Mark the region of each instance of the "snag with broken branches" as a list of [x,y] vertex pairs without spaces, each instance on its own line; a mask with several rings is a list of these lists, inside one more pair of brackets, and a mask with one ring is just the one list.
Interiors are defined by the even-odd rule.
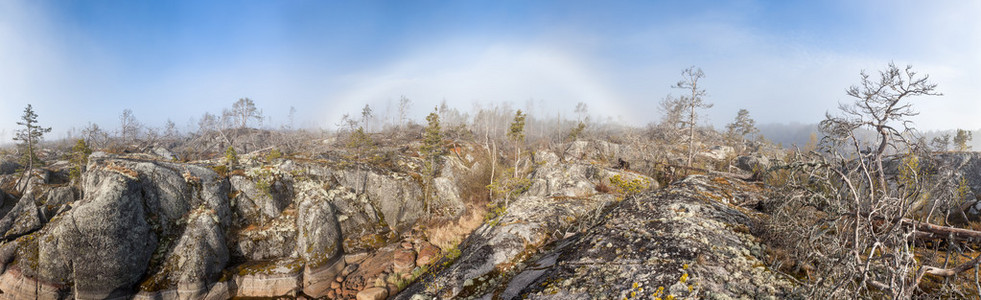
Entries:
[[[919,76],[909,67],[902,69],[891,64],[875,78],[862,71],[861,83],[848,89],[846,94],[856,101],[850,105],[840,104],[841,115],[829,115],[819,125],[823,138],[821,152],[794,153],[787,166],[769,173],[768,181],[774,188],[773,217],[767,227],[779,258],[772,262],[772,267],[785,271],[800,280],[802,293],[810,298],[837,298],[850,297],[873,298],[905,298],[939,291],[946,296],[980,292],[981,286],[975,291],[964,291],[959,285],[949,284],[949,278],[978,267],[978,254],[969,255],[965,242],[981,236],[979,232],[951,227],[951,215],[958,213],[960,196],[949,191],[957,190],[944,166],[930,162],[930,154],[925,145],[915,143],[917,134],[908,118],[917,114],[909,99],[918,96],[940,95],[927,76]],[[924,278],[929,274],[945,284],[941,289],[924,287]]]

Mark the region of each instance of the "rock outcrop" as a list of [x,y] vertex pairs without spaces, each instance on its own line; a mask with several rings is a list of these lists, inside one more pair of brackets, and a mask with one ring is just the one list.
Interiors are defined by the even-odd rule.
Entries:
[[[49,170],[39,169],[24,178],[27,188],[23,196],[15,198],[4,193],[3,200],[11,201],[0,213],[0,298],[56,298],[221,299],[236,297],[272,297],[305,295],[311,297],[340,296],[334,286],[347,265],[344,252],[372,251],[398,240],[399,235],[425,216],[422,183],[403,171],[353,167],[346,163],[336,166],[320,161],[297,162],[278,158],[275,165],[259,164],[249,157],[233,172],[223,169],[221,174],[210,167],[161,159],[160,155],[95,153],[91,157],[78,189],[69,186]],[[437,195],[432,208],[457,213],[464,207],[454,181],[442,176],[433,192]],[[415,270],[418,250],[409,249],[411,266],[401,266],[403,274]],[[352,298],[362,289],[376,286],[373,282],[343,290]],[[378,259],[385,273],[390,275],[394,257]],[[5,186],[14,186],[15,174],[0,177]],[[425,249],[430,261],[439,251],[410,242]]]
[[760,198],[759,188],[733,179],[695,175],[679,182],[664,190],[648,193],[620,202],[607,214],[599,225],[560,244],[554,252],[536,261],[537,268],[527,270],[516,276],[522,284],[510,286],[501,298],[523,297],[534,299],[562,299],[658,297],[721,299],[754,298],[786,298],[793,285],[788,279],[768,270],[762,262],[764,251],[758,239],[749,233],[753,225],[752,212],[730,204],[746,202],[750,198]]
[[[597,192],[596,186],[608,176],[619,174],[623,176],[644,176],[612,170],[608,170],[585,164],[546,163],[531,175],[531,188],[509,204],[507,211],[477,228],[460,246],[461,255],[450,265],[421,282],[416,283],[399,295],[396,299],[410,299],[412,295],[420,294],[426,297],[458,298],[477,297],[495,292],[514,273],[525,268],[527,259],[547,244],[579,230],[575,225],[584,224],[583,220],[597,216],[605,205],[618,200],[616,195]],[[643,179],[649,184],[653,181],[648,178]]]
[[[599,299],[644,298],[679,299],[684,297],[714,299],[747,298],[779,298],[787,296],[793,286],[790,281],[766,269],[761,261],[764,246],[750,233],[755,213],[732,204],[759,201],[761,193],[758,187],[733,179],[719,177],[691,176],[663,190],[644,193],[613,204],[592,228],[579,232],[563,231],[562,219],[576,214],[550,211],[568,209],[574,204],[550,202],[544,203],[540,196],[527,196],[518,199],[496,226],[482,226],[464,243],[461,256],[451,266],[412,286],[395,298],[400,299],[456,298],[467,299],[493,297],[497,299]],[[555,233],[535,226],[547,227]]]

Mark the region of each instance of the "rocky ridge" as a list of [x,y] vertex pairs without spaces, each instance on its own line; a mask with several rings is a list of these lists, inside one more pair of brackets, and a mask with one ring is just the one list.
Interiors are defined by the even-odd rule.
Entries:
[[[330,153],[312,157],[265,159],[259,154],[244,156],[235,168],[226,168],[223,160],[176,163],[159,154],[93,154],[79,187],[68,186],[63,169],[38,169],[27,178],[28,191],[19,198],[4,194],[0,222],[0,298],[85,299],[124,298],[153,299],[225,299],[235,297],[321,297],[330,299],[509,298],[526,297],[549,298],[623,296],[658,291],[676,296],[762,297],[784,293],[790,285],[761,267],[762,247],[749,232],[755,215],[737,205],[760,200],[756,186],[727,178],[690,177],[658,192],[638,192],[659,187],[653,179],[610,162],[642,156],[628,146],[601,141],[575,141],[554,151],[538,150],[531,157],[526,189],[509,200],[494,199],[498,205],[457,248],[437,248],[417,224],[431,218],[452,221],[468,213],[463,177],[479,165],[467,151],[447,156],[439,176],[432,179],[432,197],[425,197],[420,158],[398,154],[371,165]],[[0,175],[0,183],[9,185],[14,175]]]

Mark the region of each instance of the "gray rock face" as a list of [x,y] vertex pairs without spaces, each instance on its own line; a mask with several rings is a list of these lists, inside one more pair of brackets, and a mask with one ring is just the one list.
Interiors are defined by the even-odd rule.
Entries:
[[74,282],[75,297],[87,299],[117,297],[129,295],[147,267],[151,256],[157,246],[157,237],[146,220],[147,216],[138,180],[110,170],[97,170],[88,174],[85,183],[88,194],[77,207],[62,217],[53,220],[51,230],[40,237],[38,266],[41,278],[53,282]]
[[554,197],[558,196],[567,197],[583,197],[596,193],[594,183],[598,169],[594,166],[582,164],[560,164],[558,165],[547,165],[536,170],[533,175],[532,184],[528,192],[529,195],[544,197]]
[[712,146],[709,150],[699,153],[699,155],[709,159],[720,161],[725,159],[730,156],[734,154],[735,152],[733,148],[729,146]]
[[42,220],[35,202],[33,195],[29,194],[21,198],[10,211],[0,219],[0,233],[4,239],[12,239],[31,232],[42,227]]
[[163,159],[168,160],[175,160],[175,157],[176,158],[172,152],[165,148],[161,147],[155,147],[152,149],[152,153],[158,156]]
[[5,161],[0,161],[0,175],[6,175],[13,174],[17,171],[15,170],[22,168],[22,166],[16,162],[8,160],[3,160]]
[[[209,167],[165,161],[151,154],[112,155],[99,152],[91,155],[79,191],[48,182],[46,170],[39,170],[29,177],[31,189],[0,221],[0,234],[10,240],[0,245],[0,298],[121,298],[156,299],[163,298],[204,299],[243,296],[294,296],[301,291],[326,297],[337,274],[345,265],[343,254],[350,239],[367,238],[351,244],[360,251],[376,248],[399,237],[390,229],[407,230],[425,215],[422,187],[418,179],[403,172],[374,169],[361,170],[281,160],[275,166],[247,164],[246,176],[221,177]],[[454,170],[435,181],[433,210],[459,215],[464,206],[451,173],[465,170]],[[11,180],[9,174],[0,180]]]
[[[145,273],[160,271],[159,282],[148,282],[155,288],[168,288],[180,283],[194,282],[199,283],[214,279],[227,263],[228,257],[224,233],[230,221],[227,197],[229,184],[209,169],[197,166],[151,161],[135,158],[118,158],[99,153],[90,157],[90,164],[81,181],[85,198],[73,202],[73,193],[70,188],[55,188],[48,192],[48,205],[60,205],[66,208],[41,230],[17,239],[18,250],[9,257],[1,257],[8,267],[30,276],[35,276],[59,289],[74,291],[74,297],[84,299],[131,296]],[[37,211],[36,206],[24,204],[22,211]]]
[[[535,172],[532,177],[533,185],[530,190],[513,201],[505,214],[478,227],[460,246],[462,255],[452,264],[424,282],[417,282],[396,298],[407,299],[416,294],[449,298],[477,297],[491,293],[504,286],[502,281],[524,267],[525,260],[546,244],[559,239],[566,234],[578,230],[574,226],[598,213],[599,209],[617,199],[613,194],[600,194],[595,191],[595,186],[600,180],[600,171],[592,166],[576,164],[562,165],[546,165]],[[617,171],[603,171],[613,173]]]
[[[229,261],[229,252],[225,242],[225,236],[215,212],[202,206],[188,214],[186,228],[182,235],[177,239],[168,256],[162,257],[163,261],[149,271],[147,279],[140,285],[140,290],[145,292],[176,291],[182,298],[199,299],[208,294],[208,284],[216,281]],[[156,256],[163,253],[155,253]]]
[[291,257],[296,258],[297,233],[294,216],[284,216],[267,222],[258,227],[250,228],[239,232],[233,245],[233,255],[247,260],[256,261]]
[[44,203],[45,205],[54,206],[58,206],[67,204],[75,201],[75,195],[72,187],[58,187],[50,189],[47,195],[46,201]]
[[434,179],[433,186],[436,195],[435,202],[430,204],[437,208],[437,211],[433,212],[435,215],[451,217],[451,218],[458,217],[464,212],[466,208],[464,203],[460,196],[457,186],[449,177],[439,177]]
[[419,184],[412,177],[395,174],[382,174],[365,170],[360,171],[354,170],[342,170],[336,173],[336,178],[341,185],[352,188],[357,192],[366,194],[369,202],[380,213],[386,223],[394,230],[400,232],[408,230],[418,220],[423,217],[425,210],[422,189]]
[[332,205],[321,195],[314,193],[300,195],[300,201],[296,226],[299,232],[297,244],[301,259],[306,262],[303,278],[304,292],[313,297],[320,297],[324,296],[345,263],[342,257],[342,242],[341,229]]
[[735,166],[741,170],[748,172],[766,172],[770,168],[774,166],[775,161],[765,157],[759,156],[741,156],[736,159]]
[[536,264],[550,267],[530,269],[515,276],[529,283],[520,293],[505,294],[504,298],[521,297],[532,299],[583,299],[632,297],[633,293],[646,296],[661,290],[660,297],[720,299],[790,297],[791,281],[766,269],[761,261],[764,251],[757,238],[749,234],[749,228],[753,226],[751,218],[728,204],[740,198],[759,197],[759,189],[735,179],[713,179],[703,176],[691,176],[667,189],[620,202],[605,216],[603,223],[557,247],[556,254],[545,254]]
[[297,240],[297,247],[300,251],[300,257],[306,261],[310,267],[317,267],[339,257],[341,253],[341,229],[336,217],[335,211],[330,203],[319,195],[310,193],[301,195],[296,222],[299,233]]
[[237,196],[233,200],[235,204],[235,212],[249,223],[259,223],[276,217],[292,202],[285,184],[274,178],[259,178],[254,181],[242,176],[232,176],[230,180],[233,190],[237,192]]

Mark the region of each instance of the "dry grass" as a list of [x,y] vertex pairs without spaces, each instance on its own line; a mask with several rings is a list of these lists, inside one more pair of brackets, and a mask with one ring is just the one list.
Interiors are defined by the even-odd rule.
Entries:
[[105,169],[119,173],[132,179],[134,179],[138,178],[139,174],[136,172],[130,169],[117,165],[113,163],[111,163],[105,167]]
[[595,187],[595,189],[597,192],[606,194],[611,193],[611,190],[609,186],[607,185],[602,181],[600,181]]
[[487,207],[484,205],[468,205],[467,213],[454,221],[437,224],[430,226],[425,229],[425,234],[431,243],[446,251],[455,247],[475,229],[482,224],[484,220],[484,216],[487,212]]

